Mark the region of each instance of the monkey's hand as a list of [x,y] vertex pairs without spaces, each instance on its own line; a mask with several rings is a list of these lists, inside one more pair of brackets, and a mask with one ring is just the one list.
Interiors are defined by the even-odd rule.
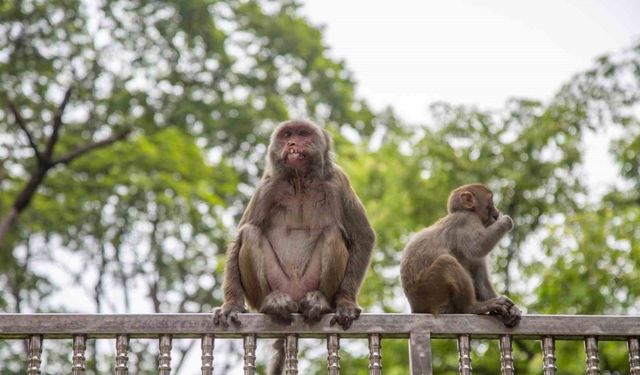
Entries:
[[506,215],[502,215],[497,219],[496,223],[502,227],[503,228],[508,232],[512,230],[514,226],[513,220],[512,220],[510,216]]
[[304,298],[299,301],[300,310],[306,322],[315,322],[321,319],[321,314],[331,312],[331,308],[324,295],[319,291],[313,291],[306,294]]
[[514,305],[509,308],[508,314],[501,317],[501,319],[505,326],[511,328],[515,326],[520,322],[522,314],[521,310],[515,305]]
[[335,316],[331,319],[330,323],[331,327],[337,323],[342,326],[345,331],[350,327],[354,320],[358,319],[362,310],[358,307],[356,303],[351,301],[346,300],[342,300],[337,303],[335,312]]
[[492,298],[486,301],[481,302],[477,304],[478,308],[475,312],[481,314],[488,312],[491,315],[495,315],[499,317],[505,317],[509,316],[509,311],[514,305],[512,300],[505,296],[500,296]]
[[490,314],[495,315],[502,321],[505,326],[511,328],[515,326],[520,322],[522,313],[520,309],[514,304],[512,300],[505,296],[500,296],[488,301],[493,305]]
[[228,327],[230,322],[235,324],[240,325],[238,314],[246,312],[246,309],[235,304],[229,303],[224,303],[221,307],[213,309],[212,311],[214,315],[214,325],[221,325],[224,327]]

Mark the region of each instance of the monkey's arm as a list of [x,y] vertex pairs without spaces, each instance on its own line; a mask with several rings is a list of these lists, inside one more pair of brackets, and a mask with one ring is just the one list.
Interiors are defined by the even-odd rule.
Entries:
[[240,310],[244,310],[245,297],[240,278],[240,273],[238,261],[240,246],[241,248],[241,235],[239,234],[227,250],[227,259],[225,265],[223,287],[224,285],[224,305],[229,305],[230,307],[234,307]]
[[357,304],[357,293],[367,271],[375,238],[375,234],[368,221],[364,207],[351,187],[346,176],[341,174],[342,186],[342,225],[349,253],[349,257],[344,277],[335,299],[338,322],[346,329],[350,326],[352,320],[358,317],[360,310]]
[[245,223],[251,224],[260,227],[266,221],[271,199],[268,194],[270,189],[269,178],[264,178],[260,182],[255,192],[245,210],[238,226],[239,232],[234,240],[227,250],[224,274],[224,304],[244,309],[244,293],[240,278],[240,272],[238,260],[240,249],[242,245],[242,229]]
[[485,301],[494,298],[498,296],[493,287],[490,281],[488,270],[486,263],[486,259],[479,259],[472,263],[471,268],[471,272],[475,289],[476,297],[478,301]]
[[239,233],[227,250],[226,257],[223,286],[224,292],[224,301],[222,307],[214,309],[214,324],[221,324],[227,327],[229,320],[239,325],[238,313],[247,311],[244,306],[245,302],[245,297],[240,278],[240,272],[238,262],[238,257],[241,244],[241,234]]
[[513,228],[513,222],[509,216],[503,215],[498,218],[498,220],[488,227],[478,230],[476,238],[472,240],[471,244],[468,248],[468,256],[477,258],[481,258],[487,256],[489,252],[493,249],[503,236]]
[[242,228],[245,223],[249,223],[259,226],[266,221],[270,203],[268,191],[270,186],[268,178],[264,178],[260,183],[257,189],[244,212],[239,224],[239,232],[227,249],[224,273],[223,290],[224,288],[224,299],[223,306],[214,310],[214,324],[220,324],[227,325],[229,320],[239,323],[237,315],[240,312],[245,312],[245,293],[240,279],[241,275],[239,265],[239,254],[242,243]]

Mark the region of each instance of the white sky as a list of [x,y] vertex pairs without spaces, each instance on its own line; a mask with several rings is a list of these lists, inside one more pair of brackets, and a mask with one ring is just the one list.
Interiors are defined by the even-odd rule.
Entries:
[[[573,74],[590,67],[596,57],[628,47],[640,38],[640,0],[575,0],[569,1],[539,0],[535,1],[489,0],[482,1],[462,0],[435,1],[403,0],[387,1],[305,0],[303,10],[313,24],[325,26],[324,37],[332,56],[346,61],[347,66],[354,74],[358,85],[357,93],[378,110],[391,105],[402,119],[411,123],[428,123],[428,105],[439,100],[457,104],[473,104],[483,109],[498,109],[511,97],[524,97],[541,100],[549,100],[561,84],[569,80]],[[613,183],[620,183],[607,148],[612,135],[610,131],[604,134],[587,134],[585,161],[589,167],[586,178],[592,192],[591,198],[596,201]]]
[[331,50],[331,55],[345,60],[349,69],[355,73],[360,95],[367,99],[376,109],[392,105],[402,118],[413,123],[426,122],[428,104],[440,100],[461,104],[476,104],[483,108],[498,108],[507,98],[515,96],[546,100],[573,74],[590,66],[595,57],[629,46],[640,37],[640,1],[566,1],[540,0],[527,2],[507,0],[472,1],[468,0],[430,1],[405,0],[385,1],[305,0],[303,11],[314,24],[325,26],[325,40]]

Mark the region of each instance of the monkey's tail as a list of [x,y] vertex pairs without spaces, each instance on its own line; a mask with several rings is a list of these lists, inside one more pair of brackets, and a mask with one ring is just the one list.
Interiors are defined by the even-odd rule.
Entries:
[[284,365],[284,338],[280,338],[275,341],[272,347],[273,347],[273,353],[269,362],[267,374],[270,375],[281,375],[283,371]]

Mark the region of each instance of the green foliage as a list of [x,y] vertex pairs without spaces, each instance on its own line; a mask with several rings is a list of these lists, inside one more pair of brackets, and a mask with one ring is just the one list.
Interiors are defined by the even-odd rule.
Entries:
[[[0,110],[0,214],[4,215],[27,182],[36,164],[33,148],[4,103],[12,102],[38,148],[43,151],[64,93],[71,86],[72,96],[64,113],[54,157],[128,128],[133,131],[128,140],[94,152],[51,170],[28,208],[22,213],[0,252],[0,305],[4,311],[154,311],[158,312],[207,311],[221,302],[222,259],[229,234],[258,177],[267,134],[274,124],[292,116],[306,116],[333,128],[347,123],[365,135],[371,131],[374,116],[364,103],[355,99],[353,83],[343,64],[328,58],[320,31],[300,16],[296,2],[267,3],[251,1],[130,1],[112,0],[101,2],[28,0],[3,4],[0,13],[0,98],[3,104]],[[58,296],[65,293],[65,283],[50,273],[53,268],[67,275],[83,296],[83,301],[72,306]],[[142,363],[153,363],[146,347],[138,347],[133,354]],[[97,373],[102,369],[92,361],[90,369]],[[106,354],[95,351],[92,356],[102,360]]]
[[[372,151],[369,144],[347,146],[339,155],[368,211],[378,236],[378,251],[364,286],[361,301],[387,311],[408,310],[398,287],[398,265],[402,247],[411,233],[433,223],[444,214],[447,195],[452,188],[470,182],[486,182],[496,194],[498,207],[515,219],[516,225],[512,234],[494,254],[494,279],[498,291],[509,294],[530,313],[595,314],[621,314],[638,313],[638,284],[638,195],[638,120],[630,114],[637,113],[640,73],[637,68],[640,57],[636,49],[620,58],[600,59],[593,69],[576,76],[548,103],[520,99],[509,101],[503,110],[488,112],[471,107],[457,107],[441,103],[432,106],[433,123],[423,127],[390,127],[380,147]],[[613,152],[620,164],[620,174],[635,188],[614,190],[595,205],[587,205],[588,187],[584,184],[583,133],[613,128],[620,129],[625,136],[614,142]],[[521,372],[539,373],[541,362],[539,344],[523,341],[515,344],[516,368]],[[474,345],[474,373],[497,373],[498,345]],[[456,353],[450,342],[435,341],[432,349],[446,357],[434,359],[434,372],[449,373],[456,370],[455,356],[443,353]],[[603,369],[625,369],[625,359],[614,342],[601,346]],[[560,345],[558,357],[569,373],[577,373],[583,364],[575,364],[576,342]],[[406,353],[405,344],[384,344],[385,352]],[[406,365],[394,363],[405,372],[409,372]]]
[[[359,301],[367,311],[409,312],[398,281],[401,251],[411,234],[443,216],[450,189],[468,182],[484,182],[494,190],[498,207],[516,220],[515,230],[493,255],[495,285],[532,313],[638,314],[640,251],[640,125],[637,117],[640,92],[640,46],[597,60],[592,69],[572,77],[549,102],[513,98],[501,109],[490,111],[438,102],[431,107],[431,119],[420,126],[403,124],[391,109],[375,114],[355,93],[355,83],[344,62],[329,58],[321,31],[301,16],[297,1],[137,1],[109,0],[104,2],[27,0],[0,3],[0,215],[6,214],[37,164],[33,149],[5,103],[14,102],[37,146],[43,151],[65,89],[73,87],[54,154],[58,156],[126,129],[133,130],[129,138],[52,169],[29,206],[20,216],[0,255],[0,307],[1,311],[200,312],[220,304],[223,252],[262,168],[266,138],[275,123],[291,117],[309,117],[333,132],[338,163],[347,171],[377,233],[377,246]],[[622,179],[602,198],[592,202],[584,182],[584,134],[614,129],[611,149]],[[498,344],[480,339],[472,344],[475,374],[498,373]],[[406,340],[383,340],[385,374],[408,374]],[[520,340],[513,345],[518,373],[538,373],[542,362],[538,343]],[[342,344],[342,369],[349,374],[367,373],[366,344],[350,340]],[[433,340],[435,372],[452,374],[458,367],[454,340]],[[582,372],[581,342],[558,343],[559,366],[564,374]],[[602,369],[625,373],[627,364],[621,342],[600,344]],[[139,374],[154,373],[153,345],[142,340],[132,343],[132,369]],[[20,345],[0,344],[0,373],[24,373]],[[91,344],[88,367],[91,373],[108,373],[113,354]],[[60,373],[68,348],[54,347],[48,351],[47,372]],[[324,356],[302,346],[312,373],[325,373]],[[192,346],[178,341],[177,348],[186,354]]]

